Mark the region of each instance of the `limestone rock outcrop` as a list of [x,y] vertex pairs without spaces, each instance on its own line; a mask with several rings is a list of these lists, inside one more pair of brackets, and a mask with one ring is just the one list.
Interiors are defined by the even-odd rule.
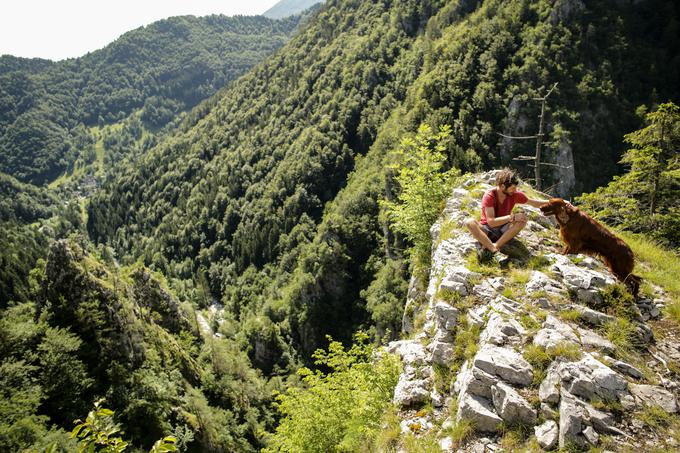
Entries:
[[[658,318],[666,300],[662,291],[652,297],[640,298],[626,312],[625,323],[638,350],[624,354],[616,343],[616,330],[622,316],[602,295],[616,280],[596,257],[560,255],[559,231],[551,218],[542,216],[539,210],[522,204],[520,208],[530,216],[528,224],[518,237],[519,249],[527,250],[522,257],[511,256],[509,263],[478,264],[475,256],[476,242],[464,226],[464,220],[479,210],[482,194],[493,185],[494,171],[471,177],[451,193],[441,218],[432,226],[433,247],[429,281],[418,284],[412,279],[403,324],[403,339],[389,344],[387,350],[400,356],[405,367],[393,396],[402,418],[402,435],[435,436],[442,451],[499,451],[502,432],[519,425],[527,427],[541,449],[601,446],[602,439],[614,439],[617,445],[635,449],[650,441],[630,427],[639,425],[634,414],[651,406],[673,414],[679,411],[677,398],[680,387],[673,379],[659,355],[646,352],[654,335],[646,321]],[[465,421],[471,422],[475,433],[462,442],[451,437],[452,426]],[[419,426],[416,433],[409,426]]]

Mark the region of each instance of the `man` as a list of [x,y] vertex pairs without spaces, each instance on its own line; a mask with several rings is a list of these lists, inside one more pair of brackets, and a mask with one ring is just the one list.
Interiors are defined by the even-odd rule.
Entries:
[[525,213],[512,214],[514,204],[528,204],[537,208],[546,203],[548,200],[538,200],[530,199],[523,193],[517,189],[519,179],[513,170],[505,168],[496,175],[496,188],[488,190],[483,197],[481,219],[479,223],[473,218],[466,220],[466,226],[481,245],[478,251],[478,258],[482,261],[488,260],[525,227],[528,219]]

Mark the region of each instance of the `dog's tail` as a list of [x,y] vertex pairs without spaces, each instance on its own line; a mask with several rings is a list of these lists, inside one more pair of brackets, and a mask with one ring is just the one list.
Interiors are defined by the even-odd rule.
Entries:
[[624,283],[627,287],[633,296],[637,298],[639,292],[639,288],[642,281],[642,278],[638,276],[631,273],[624,279]]

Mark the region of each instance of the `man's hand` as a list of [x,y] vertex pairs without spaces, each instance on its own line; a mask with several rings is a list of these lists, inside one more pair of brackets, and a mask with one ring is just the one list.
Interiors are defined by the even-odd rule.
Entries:
[[528,218],[529,217],[525,214],[527,213],[518,213],[516,214],[512,214],[511,219],[511,220],[513,223],[522,222],[527,222]]

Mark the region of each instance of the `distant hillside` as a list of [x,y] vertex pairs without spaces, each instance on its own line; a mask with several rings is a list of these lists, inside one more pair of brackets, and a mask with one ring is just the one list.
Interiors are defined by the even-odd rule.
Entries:
[[85,129],[121,121],[137,110],[146,127],[153,130],[158,129],[245,72],[284,44],[298,25],[299,16],[279,21],[261,17],[230,17],[213,15],[204,17],[183,16],[162,20],[127,33],[108,46],[79,58],[54,63],[47,60],[18,58],[10,56],[0,56],[0,171],[10,174],[22,181],[40,184],[51,181],[68,168],[97,140]]
[[325,0],[281,0],[265,12],[264,11],[263,16],[273,19],[279,19],[291,16],[299,13],[319,3],[323,3]]

